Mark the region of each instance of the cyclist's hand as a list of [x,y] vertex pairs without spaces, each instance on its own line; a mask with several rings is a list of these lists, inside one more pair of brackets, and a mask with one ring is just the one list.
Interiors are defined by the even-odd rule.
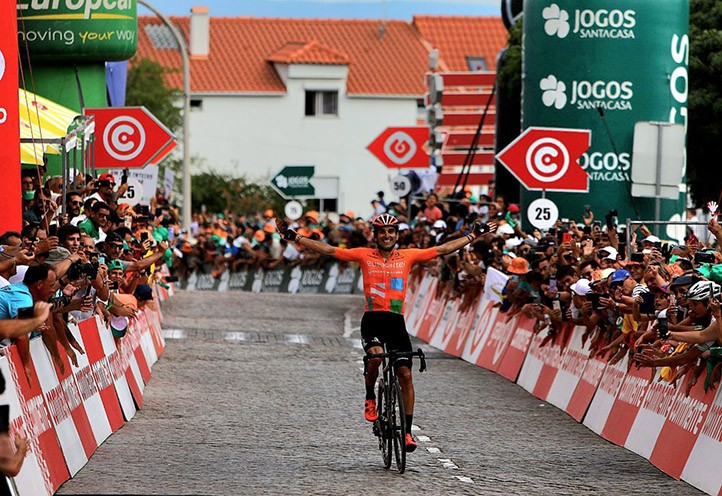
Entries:
[[473,224],[472,229],[475,236],[478,237],[482,235],[490,232],[494,232],[496,229],[496,224],[492,223],[488,224],[478,221]]
[[297,232],[294,230],[289,228],[287,223],[283,219],[279,218],[275,218],[275,221],[277,229],[284,239],[289,240],[295,240],[297,236]]

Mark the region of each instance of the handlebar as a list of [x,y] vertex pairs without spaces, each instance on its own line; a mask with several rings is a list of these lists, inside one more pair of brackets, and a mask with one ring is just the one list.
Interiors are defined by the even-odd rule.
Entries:
[[410,351],[401,352],[393,351],[376,354],[367,354],[363,357],[364,367],[364,371],[363,376],[367,375],[369,360],[373,358],[388,358],[393,364],[398,358],[419,356],[420,364],[419,372],[423,372],[427,369],[425,355],[422,349],[418,347],[417,351]]

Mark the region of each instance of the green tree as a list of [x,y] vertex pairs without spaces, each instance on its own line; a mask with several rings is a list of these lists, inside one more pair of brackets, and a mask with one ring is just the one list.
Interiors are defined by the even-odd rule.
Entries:
[[719,165],[722,133],[722,3],[717,0],[691,0],[690,19],[689,97],[688,108],[687,180],[691,190],[693,200],[696,205],[701,205],[710,200],[720,198],[722,186],[722,169]]
[[208,212],[216,213],[228,210],[247,215],[270,209],[277,213],[283,212],[285,201],[278,193],[269,186],[256,183],[249,183],[245,177],[235,178],[209,171],[193,175],[192,180],[192,189],[193,211],[200,211],[204,205]]
[[167,83],[165,77],[167,70],[156,62],[146,59],[142,59],[129,68],[126,89],[126,105],[131,106],[144,106],[169,129],[176,134],[182,129],[182,108],[176,104],[180,96],[180,92],[171,88]]

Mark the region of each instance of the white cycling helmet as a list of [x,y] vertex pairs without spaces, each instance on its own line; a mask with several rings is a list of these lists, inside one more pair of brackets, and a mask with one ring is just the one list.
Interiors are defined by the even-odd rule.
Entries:
[[717,284],[711,281],[699,281],[691,286],[688,290],[687,295],[687,300],[702,301],[712,298],[719,298],[722,292],[722,288]]

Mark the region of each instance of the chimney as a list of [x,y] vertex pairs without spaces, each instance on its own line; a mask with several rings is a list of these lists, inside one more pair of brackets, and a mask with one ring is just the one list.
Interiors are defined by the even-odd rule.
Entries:
[[209,39],[210,35],[209,20],[209,10],[207,6],[196,6],[191,8],[190,31],[190,45],[189,49],[191,58],[198,59],[207,59],[209,55]]

